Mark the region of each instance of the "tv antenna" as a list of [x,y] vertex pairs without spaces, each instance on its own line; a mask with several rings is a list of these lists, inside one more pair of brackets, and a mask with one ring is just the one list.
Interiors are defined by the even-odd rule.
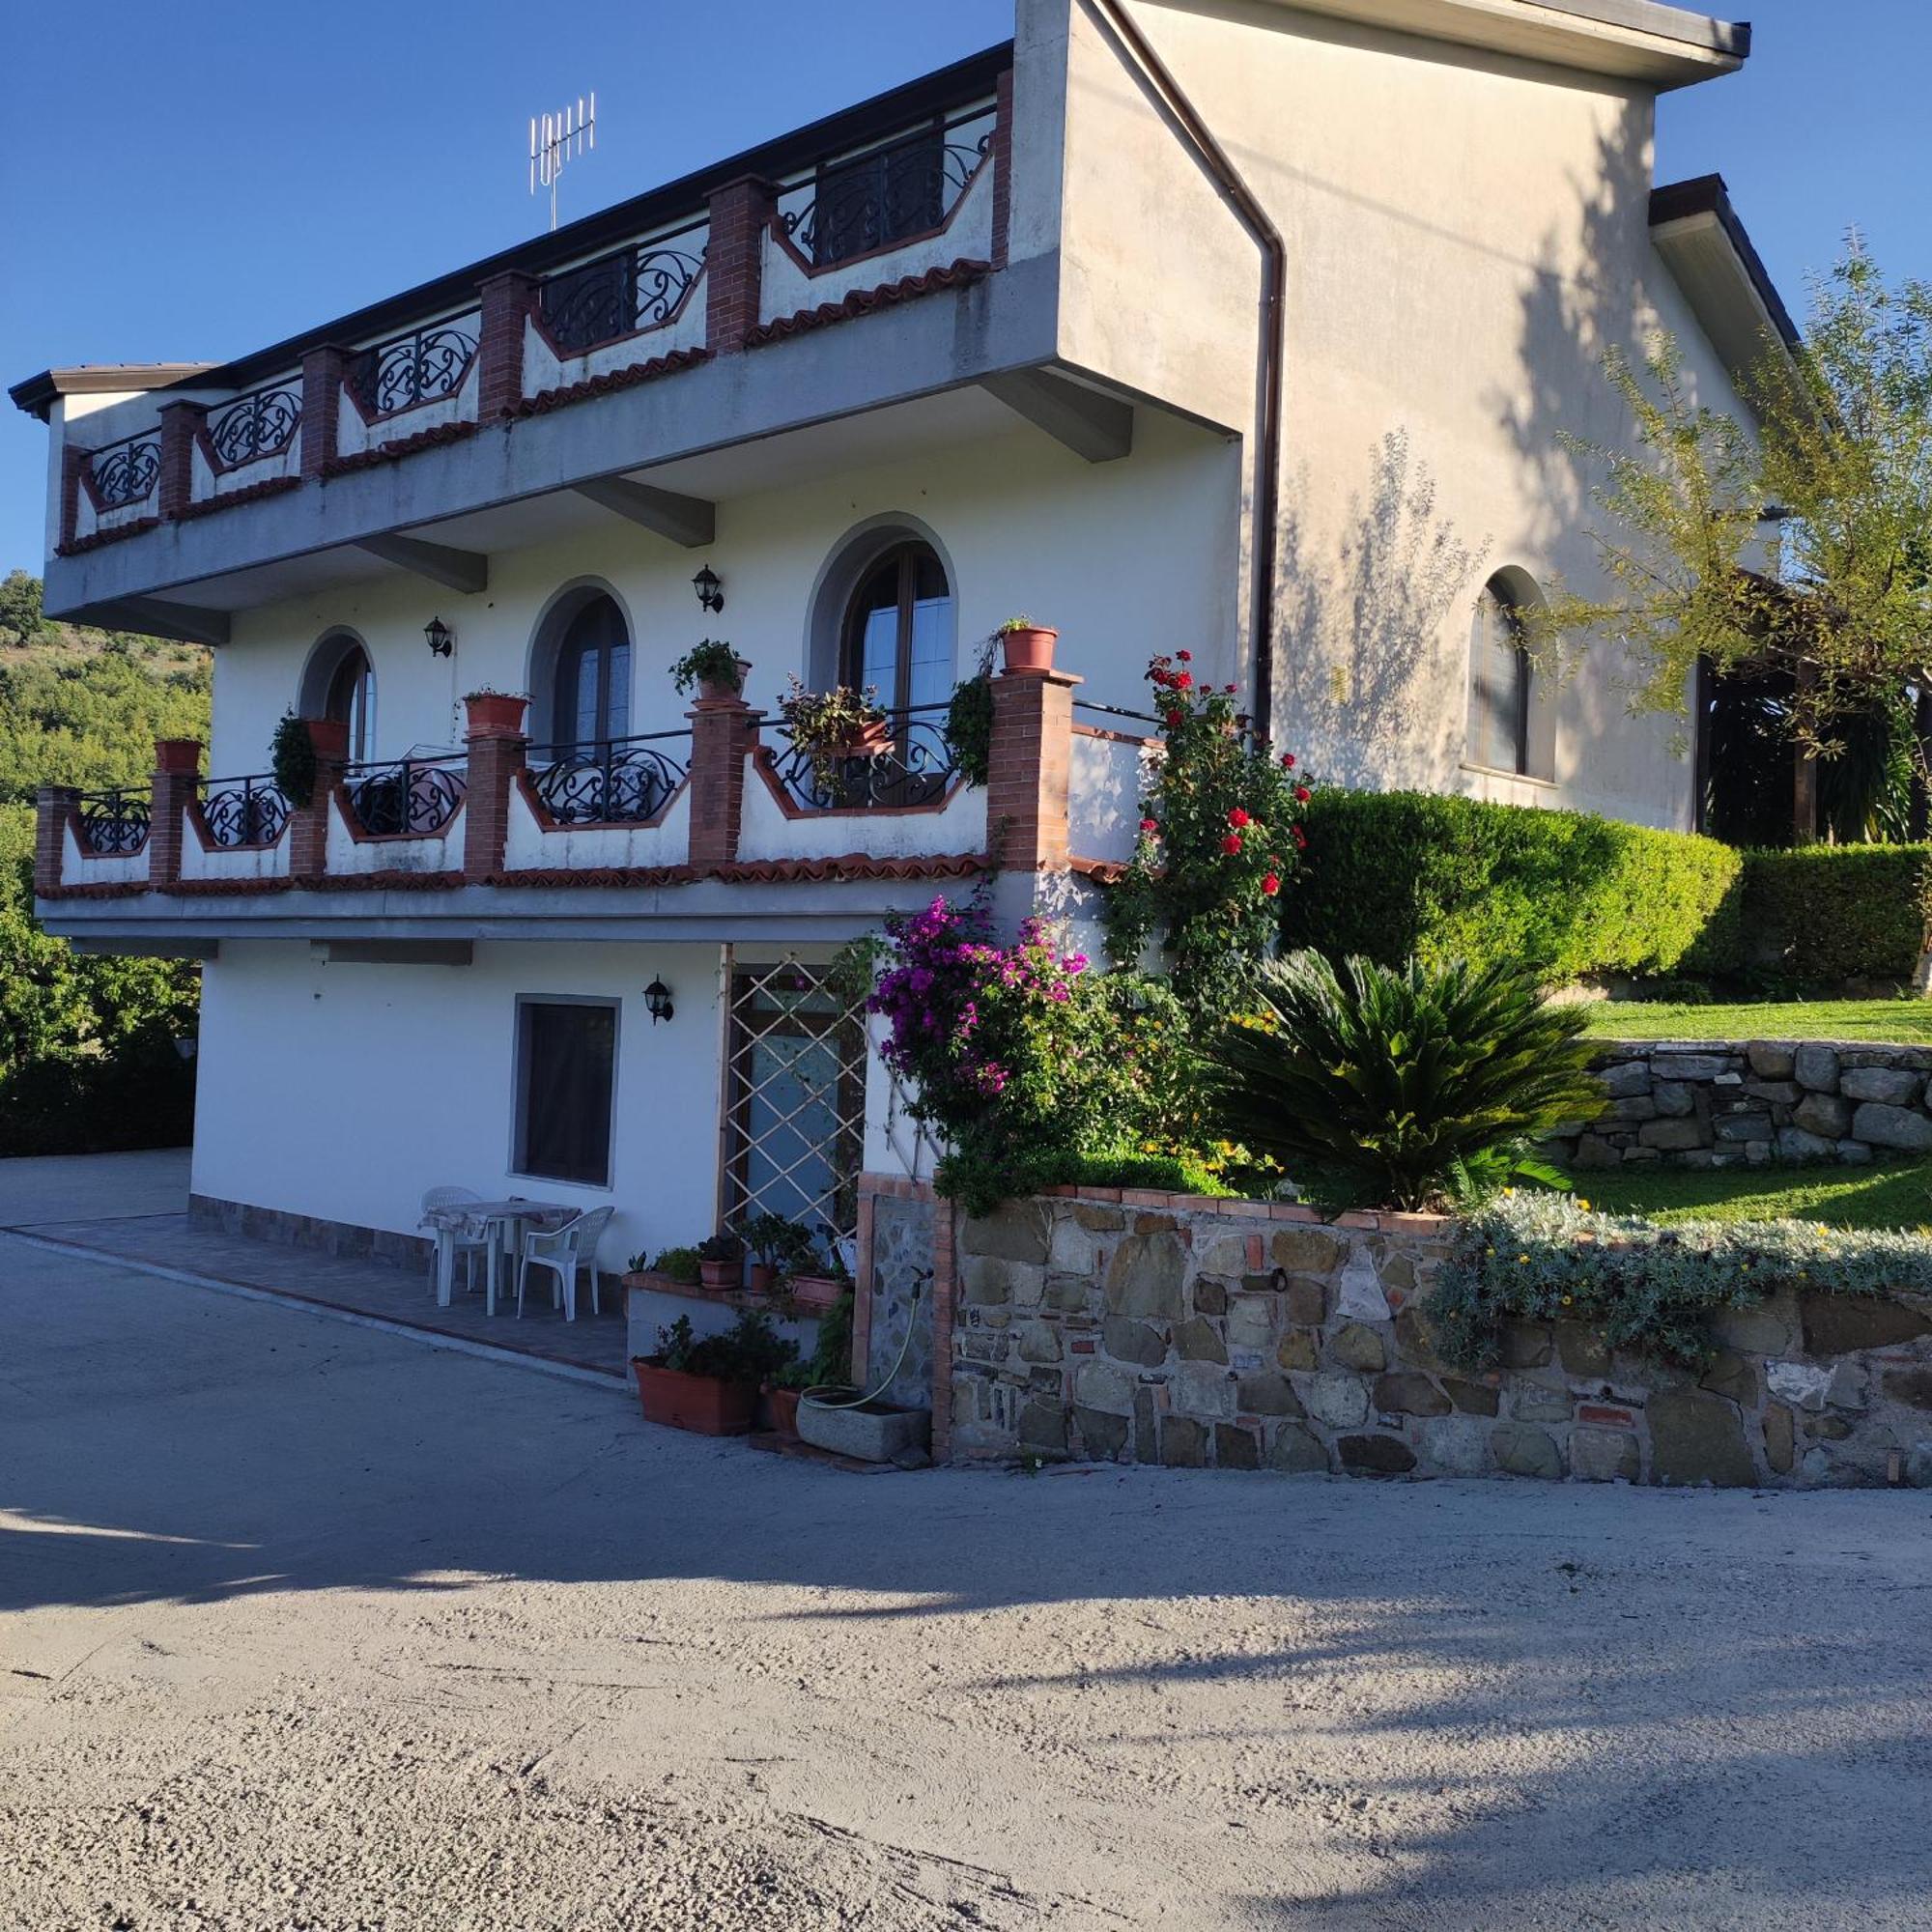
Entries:
[[596,116],[594,90],[586,99],[582,97],[556,114],[546,113],[529,121],[529,192],[535,194],[541,188],[548,190],[551,232],[557,227],[557,183],[568,158],[594,150]]

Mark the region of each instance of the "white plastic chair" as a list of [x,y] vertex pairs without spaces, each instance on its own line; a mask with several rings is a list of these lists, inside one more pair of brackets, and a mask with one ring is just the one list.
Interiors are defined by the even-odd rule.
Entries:
[[474,1292],[476,1258],[487,1255],[492,1234],[487,1226],[460,1227],[441,1223],[432,1224],[429,1218],[434,1210],[479,1201],[484,1197],[463,1186],[448,1185],[429,1188],[421,1195],[421,1227],[434,1227],[436,1244],[431,1263],[432,1293],[439,1291],[441,1262],[447,1254],[453,1271],[454,1258],[460,1253],[465,1259],[467,1292]]
[[596,1250],[605,1228],[615,1211],[609,1206],[582,1212],[553,1231],[528,1230],[525,1235],[520,1254],[517,1280],[518,1317],[523,1316],[526,1272],[533,1265],[549,1269],[557,1276],[566,1321],[575,1321],[577,1277],[580,1266],[588,1265],[593,1315],[601,1312],[598,1298]]

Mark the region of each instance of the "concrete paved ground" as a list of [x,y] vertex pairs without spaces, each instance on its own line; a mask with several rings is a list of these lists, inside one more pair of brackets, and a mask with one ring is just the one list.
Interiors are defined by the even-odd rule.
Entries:
[[644,1426],[617,1394],[0,1239],[0,1925],[10,1928],[666,1927],[1924,1927],[1932,1879],[1932,1502],[1924,1492],[1772,1495],[1115,1470],[847,1476]]

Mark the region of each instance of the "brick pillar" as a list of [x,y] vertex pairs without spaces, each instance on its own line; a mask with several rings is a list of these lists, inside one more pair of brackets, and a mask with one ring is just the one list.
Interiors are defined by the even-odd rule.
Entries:
[[741,819],[747,757],[756,744],[758,716],[739,695],[698,699],[688,715],[693,726],[689,864],[700,868],[732,863],[736,857]]
[[160,406],[160,438],[158,490],[158,514],[165,520],[180,519],[189,504],[192,486],[192,458],[196,438],[209,412],[204,405],[187,402],[172,402]]
[[76,534],[81,478],[88,455],[87,451],[70,442],[65,442],[62,451],[62,472],[57,547],[64,547],[71,543]]
[[935,1465],[951,1461],[952,1423],[952,1336],[956,1292],[956,1212],[953,1202],[943,1198],[936,1201],[933,1226],[932,1323],[932,1415],[930,1455]]
[[478,342],[479,418],[487,423],[510,414],[524,397],[524,362],[526,318],[536,310],[538,277],[519,271],[506,271],[480,284],[481,314]]
[[202,746],[195,739],[156,740],[155,770],[152,779],[149,846],[149,883],[152,888],[168,889],[179,880],[185,808],[196,793]]
[[525,768],[528,742],[520,716],[514,724],[502,714],[494,718],[483,715],[487,709],[507,710],[499,697],[490,707],[471,701],[466,741],[468,763],[464,809],[464,875],[467,883],[481,883],[501,870],[504,859],[510,794],[518,774]]
[[316,753],[317,771],[314,788],[307,806],[292,809],[290,822],[290,874],[293,879],[319,879],[326,874],[327,840],[330,796],[341,779],[347,756],[348,725],[339,720],[310,719],[303,721]]
[[77,788],[44,783],[38,788],[33,883],[36,895],[46,896],[62,883],[66,830],[77,807],[79,796]]
[[336,455],[342,384],[351,359],[349,352],[330,344],[309,351],[302,359],[301,378],[300,471],[303,480],[319,479]]
[[991,260],[995,270],[1008,266],[1011,201],[1011,169],[1013,93],[1013,71],[1009,68],[999,75],[996,85],[996,116],[989,156],[993,168],[992,243]]
[[988,828],[1002,872],[1021,874],[1064,868],[1068,858],[1068,805],[1073,691],[1083,680],[1063,671],[1004,671],[992,680],[993,716],[988,775]]
[[748,175],[714,191],[709,198],[710,223],[705,261],[707,302],[707,348],[715,355],[742,351],[746,335],[760,320],[763,241],[773,214],[775,189],[770,183]]

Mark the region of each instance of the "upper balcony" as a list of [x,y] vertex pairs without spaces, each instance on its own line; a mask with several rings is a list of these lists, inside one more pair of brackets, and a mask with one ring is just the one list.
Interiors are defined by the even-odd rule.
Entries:
[[[45,598],[49,613],[222,643],[233,612],[403,570],[467,591],[487,584],[490,554],[554,535],[561,517],[615,512],[688,548],[713,540],[715,503],[691,460],[874,411],[916,411],[952,390],[979,385],[994,417],[1032,419],[1094,461],[1128,450],[1132,406],[1040,367],[1055,355],[1056,238],[1043,207],[1032,256],[1020,261],[1010,44],[385,302],[219,368],[54,371],[15,387],[14,401],[51,421],[58,448]],[[1044,166],[1035,170],[1042,196],[1059,193]]]

